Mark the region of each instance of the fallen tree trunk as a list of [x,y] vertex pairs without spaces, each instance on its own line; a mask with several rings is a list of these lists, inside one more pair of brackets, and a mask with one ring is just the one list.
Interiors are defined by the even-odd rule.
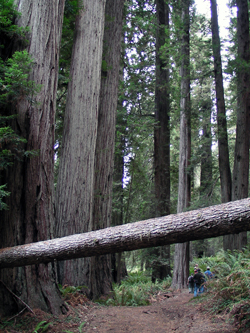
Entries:
[[10,248],[5,248],[0,250],[0,268],[15,267],[41,263],[47,263],[55,260],[66,260],[76,258],[93,256],[124,251],[129,251],[142,248],[178,243],[236,233],[250,230],[250,198],[245,199],[178,214],[141,221],[81,234],[77,234],[65,237],[18,246]]

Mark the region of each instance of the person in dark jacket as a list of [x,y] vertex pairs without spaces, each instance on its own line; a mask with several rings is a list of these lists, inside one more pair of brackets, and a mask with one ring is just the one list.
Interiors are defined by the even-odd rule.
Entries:
[[194,297],[199,296],[197,295],[203,293],[204,289],[203,290],[204,286],[203,285],[205,281],[205,278],[203,274],[202,274],[200,269],[198,269],[195,271],[194,278],[193,276],[195,285],[194,288]]

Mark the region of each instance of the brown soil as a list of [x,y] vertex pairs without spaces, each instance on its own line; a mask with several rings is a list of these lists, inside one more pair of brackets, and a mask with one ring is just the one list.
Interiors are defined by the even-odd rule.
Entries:
[[[152,304],[148,306],[132,307],[101,306],[88,301],[82,294],[74,294],[67,301],[69,308],[68,312],[65,316],[56,317],[46,314],[39,310],[34,311],[34,314],[28,313],[17,318],[15,328],[9,326],[0,332],[9,333],[14,333],[27,332],[31,333],[38,332],[60,333],[65,332],[106,333],[110,332],[121,333],[125,332],[136,333],[145,332],[156,333],[163,333],[174,332],[178,333],[199,332],[228,333],[237,332],[236,327],[231,323],[225,315],[215,316],[210,315],[207,311],[202,310],[203,306],[201,306],[199,299],[194,299],[193,295],[189,294],[187,290],[180,292],[175,292],[169,291],[164,293],[160,293],[150,300]],[[50,324],[46,330],[38,329],[37,325],[43,321]],[[21,322],[25,324],[25,329],[18,326]]]

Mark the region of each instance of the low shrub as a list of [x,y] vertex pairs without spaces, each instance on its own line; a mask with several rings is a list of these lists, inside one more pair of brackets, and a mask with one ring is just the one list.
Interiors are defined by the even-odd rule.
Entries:
[[146,273],[142,272],[137,272],[133,273],[130,273],[128,277],[121,282],[121,285],[113,284],[113,297],[108,299],[106,302],[106,305],[127,306],[135,306],[150,305],[150,296],[157,294],[159,291],[163,291],[170,287],[171,283],[171,279],[170,277],[162,281],[156,281],[156,283],[151,283],[151,276]]
[[211,312],[218,313],[224,312],[228,313],[238,329],[245,329],[250,328],[250,250],[248,248],[242,251],[220,251],[213,259],[213,264],[208,257],[196,260],[200,267],[202,267],[202,261],[206,262],[212,269],[215,273],[216,278],[206,282],[210,292],[204,300],[209,302],[209,307],[207,307]]

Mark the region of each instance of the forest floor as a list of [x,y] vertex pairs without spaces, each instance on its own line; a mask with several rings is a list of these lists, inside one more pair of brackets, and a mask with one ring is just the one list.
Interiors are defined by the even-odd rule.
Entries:
[[125,306],[103,306],[89,301],[81,294],[73,294],[67,301],[69,308],[68,314],[56,317],[45,313],[39,310],[34,310],[34,314],[30,312],[16,318],[15,325],[6,327],[2,331],[0,327],[0,333],[22,333],[20,332],[35,333],[45,332],[52,333],[72,332],[99,333],[106,333],[110,332],[119,333],[127,332],[134,333],[166,333],[170,332],[183,333],[209,332],[218,333],[226,333],[239,332],[230,320],[226,314],[213,315],[208,312],[201,301],[201,297],[193,298],[193,294],[189,294],[187,290],[181,292],[168,290],[160,293],[150,299],[150,305],[146,306],[131,307]]

